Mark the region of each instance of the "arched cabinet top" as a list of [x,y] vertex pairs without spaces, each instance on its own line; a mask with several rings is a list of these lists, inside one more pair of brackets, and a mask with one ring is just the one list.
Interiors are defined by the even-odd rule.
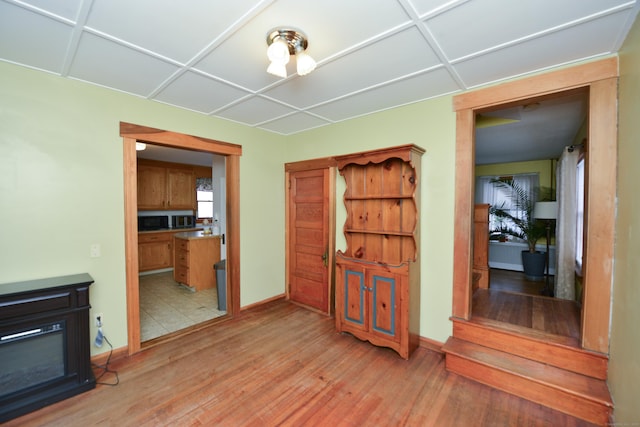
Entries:
[[335,157],[339,171],[347,165],[351,164],[366,165],[370,163],[381,163],[391,158],[397,158],[410,163],[413,168],[416,168],[415,162],[425,153],[424,149],[416,145],[410,144],[405,145],[381,149],[344,155]]

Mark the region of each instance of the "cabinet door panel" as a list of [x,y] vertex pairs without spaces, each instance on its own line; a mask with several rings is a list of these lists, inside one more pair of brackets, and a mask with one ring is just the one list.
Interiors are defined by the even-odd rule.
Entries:
[[395,276],[383,275],[374,272],[369,280],[372,286],[371,297],[372,297],[371,304],[372,311],[371,322],[371,330],[376,333],[381,334],[386,338],[398,338],[397,326],[398,317],[397,317],[399,298],[399,281]]
[[172,262],[171,253],[171,245],[169,241],[160,241],[158,242],[142,243],[138,245],[139,271],[145,271],[171,267]]
[[164,168],[160,167],[145,165],[138,165],[137,182],[138,209],[165,209],[166,195],[166,172]]
[[365,299],[366,293],[365,275],[363,271],[353,270],[347,267],[344,272],[343,280],[344,292],[344,319],[345,323],[354,328],[366,331],[368,327],[366,303]]
[[195,180],[193,171],[189,170],[174,169],[170,169],[167,171],[168,179],[168,199],[167,203],[169,208],[176,209],[193,209],[195,204]]

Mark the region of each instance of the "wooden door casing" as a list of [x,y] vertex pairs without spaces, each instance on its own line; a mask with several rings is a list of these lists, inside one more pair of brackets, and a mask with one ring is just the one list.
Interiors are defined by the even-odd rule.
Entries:
[[290,267],[289,288],[289,298],[293,301],[326,313],[330,313],[330,292],[328,276],[329,268],[329,208],[328,204],[329,178],[329,169],[317,169],[306,171],[297,171],[290,174],[289,210]]
[[453,107],[456,112],[456,142],[453,295],[452,318],[470,319],[472,304],[472,237],[474,169],[475,112],[499,106],[510,106],[548,96],[555,96],[571,90],[589,90],[589,131],[586,188],[589,200],[585,210],[585,235],[584,262],[585,268],[582,325],[582,348],[604,354],[609,352],[610,310],[610,301],[612,286],[612,263],[615,238],[615,210],[617,145],[617,94],[618,58],[611,57],[505,83],[495,86],[457,95],[453,100]]
[[226,192],[227,198],[225,207],[227,222],[226,235],[227,253],[226,274],[228,294],[228,316],[233,316],[240,312],[240,159],[242,153],[242,146],[220,141],[141,126],[120,121],[120,134],[123,138],[123,161],[124,183],[126,283],[127,303],[127,330],[128,344],[127,349],[130,356],[141,351],[139,282],[138,275],[137,186],[137,163],[135,147],[137,140],[182,149],[206,152],[225,156],[226,170]]

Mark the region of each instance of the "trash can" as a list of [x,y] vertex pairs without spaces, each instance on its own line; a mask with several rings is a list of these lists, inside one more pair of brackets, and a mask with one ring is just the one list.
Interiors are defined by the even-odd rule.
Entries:
[[226,273],[226,260],[222,260],[214,264],[214,267],[216,276],[217,288],[218,310],[223,311],[227,311]]

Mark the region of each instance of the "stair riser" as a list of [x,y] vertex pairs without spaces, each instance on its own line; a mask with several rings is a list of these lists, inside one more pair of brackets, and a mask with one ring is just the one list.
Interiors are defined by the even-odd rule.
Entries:
[[584,375],[603,380],[607,379],[607,359],[602,357],[576,349],[565,347],[530,339],[524,336],[507,333],[480,325],[476,325],[470,322],[454,322],[454,337],[484,346],[554,366]]
[[604,425],[609,422],[611,414],[611,408],[588,399],[572,394],[548,384],[544,384],[471,360],[462,357],[448,352],[446,359],[446,367],[449,371],[489,386],[548,407],[552,408],[572,416],[600,425]]

